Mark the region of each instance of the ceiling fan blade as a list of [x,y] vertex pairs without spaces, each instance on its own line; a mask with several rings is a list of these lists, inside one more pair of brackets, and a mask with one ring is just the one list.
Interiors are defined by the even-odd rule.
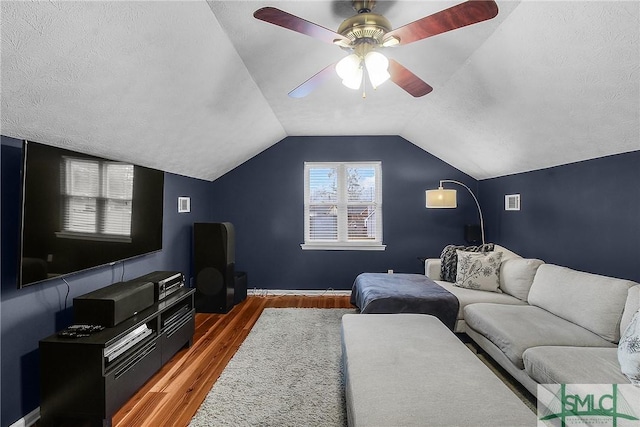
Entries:
[[389,72],[391,76],[390,79],[404,90],[414,97],[421,97],[431,92],[434,89],[406,68],[393,59],[389,59]]
[[329,65],[297,87],[288,94],[290,97],[297,98],[301,98],[306,96],[318,87],[325,83],[328,80],[335,74],[335,69],[336,63],[334,63]]
[[385,35],[385,37],[394,36],[400,40],[399,44],[403,45],[456,29],[494,18],[498,13],[498,7],[494,0],[471,0],[428,16],[391,31]]
[[301,33],[333,45],[335,40],[341,40],[348,44],[351,40],[331,30],[276,8],[270,7],[265,7],[255,11],[253,16],[257,19],[300,33]]

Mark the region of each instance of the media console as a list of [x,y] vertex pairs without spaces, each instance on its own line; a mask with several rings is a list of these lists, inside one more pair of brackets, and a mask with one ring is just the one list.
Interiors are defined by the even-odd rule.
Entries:
[[110,427],[114,413],[155,373],[182,348],[192,344],[195,327],[194,289],[181,287],[170,295],[113,327],[107,327],[85,336],[71,338],[56,334],[40,341],[41,385],[40,426],[54,426],[64,421],[65,426],[75,421],[94,426]]

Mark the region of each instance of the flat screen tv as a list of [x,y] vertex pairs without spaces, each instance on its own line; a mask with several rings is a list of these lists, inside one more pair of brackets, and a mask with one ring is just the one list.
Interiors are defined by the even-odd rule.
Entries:
[[18,288],[111,263],[162,250],[163,198],[164,172],[128,163],[111,160],[33,142],[25,141],[23,147],[21,235],[18,275]]

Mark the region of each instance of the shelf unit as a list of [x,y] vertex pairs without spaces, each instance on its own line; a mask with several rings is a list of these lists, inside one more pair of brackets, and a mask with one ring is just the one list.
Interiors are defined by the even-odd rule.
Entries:
[[[40,341],[41,387],[40,426],[55,426],[64,421],[65,426],[75,424],[110,427],[113,414],[153,375],[183,347],[192,345],[195,323],[194,289],[182,288],[154,305],[117,325],[86,337],[76,338],[61,338],[57,334]],[[149,329],[149,333],[125,351],[112,352],[109,358],[104,356],[120,341],[144,324]]]

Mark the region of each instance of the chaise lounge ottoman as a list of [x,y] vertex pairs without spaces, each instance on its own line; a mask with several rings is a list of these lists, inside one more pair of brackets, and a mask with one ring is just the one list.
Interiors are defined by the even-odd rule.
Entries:
[[348,314],[342,317],[342,348],[346,393],[348,423],[350,427],[379,426],[463,426],[486,427],[507,426],[536,426],[536,415],[436,317],[422,314]]

